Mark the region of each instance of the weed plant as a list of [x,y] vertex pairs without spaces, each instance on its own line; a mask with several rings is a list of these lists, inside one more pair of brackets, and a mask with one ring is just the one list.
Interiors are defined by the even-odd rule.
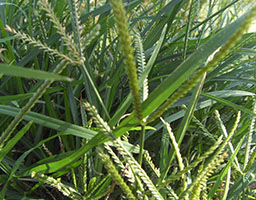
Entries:
[[90,1],[80,0],[0,0],[0,173],[0,199],[68,199],[81,200],[110,199],[205,200],[218,199],[229,200],[256,199],[256,145],[255,128],[256,106],[256,37],[255,26],[256,6],[254,1],[224,0],[124,0],[96,0]]

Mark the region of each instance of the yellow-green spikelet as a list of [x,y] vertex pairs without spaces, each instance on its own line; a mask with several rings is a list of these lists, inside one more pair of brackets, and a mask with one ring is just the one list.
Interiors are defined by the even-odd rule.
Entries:
[[128,199],[135,200],[136,198],[133,194],[131,190],[127,184],[126,184],[121,176],[117,170],[115,166],[112,161],[108,155],[109,154],[102,153],[104,152],[98,149],[98,155],[100,156],[101,160],[102,161],[104,166],[107,170],[108,172],[111,176],[117,185],[119,185],[122,190],[125,194]]
[[133,99],[134,108],[136,116],[141,123],[143,123],[142,110],[140,99],[139,85],[138,82],[136,65],[133,54],[134,53],[134,49],[133,49],[131,44],[132,44],[130,35],[129,34],[127,18],[125,14],[125,11],[121,0],[110,0],[111,6],[112,6],[116,24],[117,26],[118,33],[120,38],[119,38],[121,45],[121,49],[124,55],[125,59],[126,72],[128,76],[129,80],[129,85]]

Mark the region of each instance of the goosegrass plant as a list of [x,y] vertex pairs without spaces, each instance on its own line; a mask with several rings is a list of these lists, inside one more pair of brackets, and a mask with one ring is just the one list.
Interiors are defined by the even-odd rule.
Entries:
[[233,0],[197,0],[123,1],[119,0],[101,1],[66,0],[54,1],[49,0],[29,1],[12,0],[0,2],[0,119],[0,164],[0,199],[184,199],[256,199],[255,160],[256,154],[255,145],[255,53],[256,35],[251,25],[255,22],[256,6],[254,2]]

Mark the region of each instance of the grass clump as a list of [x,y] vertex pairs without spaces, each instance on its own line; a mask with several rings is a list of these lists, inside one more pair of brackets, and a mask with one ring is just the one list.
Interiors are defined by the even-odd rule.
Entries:
[[[253,199],[255,195],[255,139],[253,134],[255,130],[255,42],[256,34],[248,31],[256,16],[256,5],[252,2],[229,1],[225,0],[159,1],[83,1],[72,0],[50,1],[22,1],[16,0],[11,3],[4,2],[0,6],[0,126],[1,133],[0,138],[0,199],[135,199]],[[251,7],[244,14],[243,8]],[[29,69],[26,75],[24,69]]]

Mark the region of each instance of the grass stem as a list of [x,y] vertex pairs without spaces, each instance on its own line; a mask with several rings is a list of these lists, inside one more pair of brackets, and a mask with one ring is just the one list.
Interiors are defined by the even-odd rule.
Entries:
[[139,158],[139,164],[142,165],[143,155],[144,146],[145,134],[145,125],[141,125],[140,141],[140,145]]

